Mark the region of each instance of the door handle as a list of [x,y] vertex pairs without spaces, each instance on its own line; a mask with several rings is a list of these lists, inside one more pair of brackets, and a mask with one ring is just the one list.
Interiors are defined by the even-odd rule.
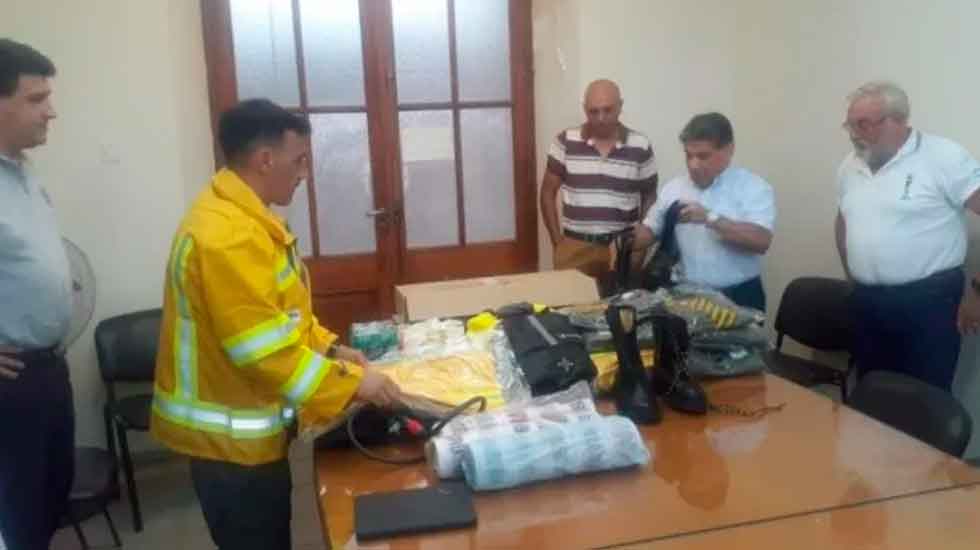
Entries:
[[387,209],[383,208],[371,210],[365,212],[365,216],[370,218],[371,217],[377,218],[378,217],[385,217],[388,213]]

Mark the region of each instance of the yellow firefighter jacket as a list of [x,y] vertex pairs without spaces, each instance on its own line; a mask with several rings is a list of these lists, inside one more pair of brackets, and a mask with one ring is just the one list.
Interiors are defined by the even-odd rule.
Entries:
[[156,366],[151,428],[153,436],[174,451],[195,457],[248,465],[267,463],[283,458],[287,450],[287,427],[296,419],[332,417],[346,407],[359,386],[363,372],[360,366],[330,359],[323,355],[337,336],[320,326],[312,311],[308,277],[295,249],[295,240],[283,223],[233,171],[224,169],[217,173],[183,220],[175,236],[167,269],[161,332]]

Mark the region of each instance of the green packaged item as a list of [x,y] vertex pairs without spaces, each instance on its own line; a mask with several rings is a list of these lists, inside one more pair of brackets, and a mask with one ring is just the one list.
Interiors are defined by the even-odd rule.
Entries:
[[351,327],[351,346],[363,352],[370,361],[377,361],[390,352],[399,350],[399,339],[397,327],[392,321],[377,321],[364,323],[353,323]]

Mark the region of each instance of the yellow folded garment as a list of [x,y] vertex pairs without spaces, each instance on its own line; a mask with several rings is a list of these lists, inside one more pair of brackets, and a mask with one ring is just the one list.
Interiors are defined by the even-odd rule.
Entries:
[[486,398],[488,410],[505,405],[501,387],[497,380],[495,363],[491,353],[481,351],[462,353],[436,359],[422,360],[409,360],[373,367],[393,380],[403,392],[422,397],[454,407],[473,397],[480,396]]
[[[591,358],[598,372],[596,379],[596,388],[599,393],[606,393],[610,392],[615,384],[617,371],[619,366],[617,354],[616,352],[591,353]],[[653,368],[654,358],[654,350],[650,349],[641,350],[641,358],[643,363],[646,368]]]

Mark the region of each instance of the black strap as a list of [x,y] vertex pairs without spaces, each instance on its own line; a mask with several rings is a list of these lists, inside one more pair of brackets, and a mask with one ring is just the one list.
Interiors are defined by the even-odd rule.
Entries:
[[625,229],[613,232],[600,234],[591,234],[568,230],[563,230],[564,235],[573,239],[594,244],[608,245],[618,237],[628,232],[632,233],[632,227],[625,228]]

